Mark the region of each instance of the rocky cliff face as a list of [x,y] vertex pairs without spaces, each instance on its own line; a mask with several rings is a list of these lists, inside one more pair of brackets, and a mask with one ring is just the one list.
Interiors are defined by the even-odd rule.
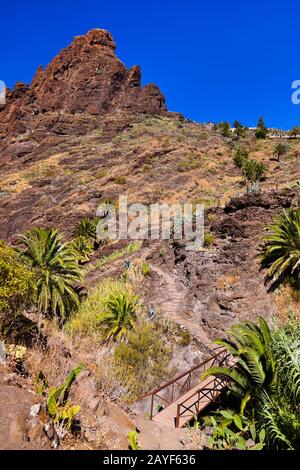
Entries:
[[156,85],[151,84],[141,87],[141,67],[135,66],[128,70],[115,54],[116,45],[110,33],[104,30],[97,29],[88,32],[85,36],[77,36],[71,44],[59,53],[45,69],[39,68],[30,86],[18,82],[13,91],[8,91],[6,105],[0,108],[0,138],[4,139],[7,135],[25,133],[28,129],[37,129],[41,128],[52,129],[56,124],[61,115],[71,115],[86,114],[94,116],[103,115],[112,112],[159,114],[166,112],[165,98]]

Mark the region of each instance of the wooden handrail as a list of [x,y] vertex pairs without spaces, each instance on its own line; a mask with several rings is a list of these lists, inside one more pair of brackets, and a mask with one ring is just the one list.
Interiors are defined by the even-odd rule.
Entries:
[[227,350],[221,347],[219,347],[215,349],[216,352],[219,348],[221,350],[209,358],[185,372],[177,376],[156,389],[152,391],[146,393],[139,397],[138,397],[136,401],[139,401],[145,398],[150,396],[155,395],[164,389],[177,382],[177,381],[190,374],[201,367],[205,366],[206,364],[219,356]]

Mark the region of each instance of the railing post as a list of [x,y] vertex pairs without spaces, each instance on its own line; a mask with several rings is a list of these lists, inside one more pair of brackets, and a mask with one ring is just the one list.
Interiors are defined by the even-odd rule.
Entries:
[[179,428],[180,414],[180,404],[178,404],[177,407],[177,411],[175,423],[175,427],[178,428]]
[[153,418],[153,412],[154,398],[154,394],[152,394],[151,397],[151,405],[150,420],[154,419]]

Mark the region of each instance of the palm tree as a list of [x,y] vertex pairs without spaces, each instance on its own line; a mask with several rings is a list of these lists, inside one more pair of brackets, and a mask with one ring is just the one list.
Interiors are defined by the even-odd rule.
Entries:
[[287,153],[289,149],[288,145],[283,143],[277,143],[275,147],[273,153],[273,154],[279,162],[281,157],[287,154]]
[[21,245],[21,258],[29,264],[36,272],[38,295],[37,293],[38,306],[41,312],[52,317],[53,316],[61,320],[76,307],[79,305],[80,301],[78,290],[74,285],[82,280],[82,274],[74,250],[70,244],[63,242],[63,236],[54,229],[41,228],[35,227],[18,238]]
[[90,260],[90,255],[92,254],[93,250],[93,243],[87,238],[83,236],[77,236],[77,237],[73,239],[70,243],[74,249],[78,257],[78,259],[81,264]]
[[123,339],[134,324],[136,320],[137,297],[133,296],[129,296],[126,292],[116,295],[111,295],[107,303],[107,307],[108,311],[99,317],[99,324],[107,340],[111,339]]
[[98,219],[96,218],[90,219],[92,218],[85,217],[80,220],[75,226],[74,231],[74,235],[77,237],[85,237],[95,245],[96,245],[97,237],[96,229],[97,227]]
[[299,322],[293,323],[279,327],[272,335],[272,349],[275,363],[274,378],[269,391],[263,391],[259,397],[257,419],[261,426],[263,426],[266,432],[266,443],[269,448],[284,449],[300,449],[300,326]]
[[284,210],[282,215],[276,219],[274,223],[269,228],[271,233],[264,237],[264,245],[260,254],[261,262],[261,268],[267,268],[266,282],[271,282],[271,289],[276,288],[282,283],[287,281],[299,287],[300,273],[300,208]]
[[217,340],[216,343],[225,347],[232,356],[236,359],[237,363],[235,367],[231,368],[224,366],[215,366],[208,369],[202,376],[202,380],[211,375],[229,380],[228,381],[228,387],[231,393],[241,401],[241,413],[243,414],[247,403],[256,398],[260,390],[267,386],[272,380],[274,371],[274,361],[270,350],[271,336],[270,330],[266,322],[263,318],[258,318],[258,325],[249,321],[242,325],[234,325],[228,333],[230,339],[226,340]]

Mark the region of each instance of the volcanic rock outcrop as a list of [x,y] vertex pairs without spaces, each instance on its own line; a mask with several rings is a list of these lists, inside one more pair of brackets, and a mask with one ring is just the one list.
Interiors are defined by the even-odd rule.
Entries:
[[[19,82],[15,86],[13,91],[7,90],[7,105],[0,107],[0,139],[13,135],[24,133],[28,130],[41,129],[51,130],[64,115],[71,115],[86,114],[93,116],[103,115],[112,112],[119,112],[161,114],[166,112],[165,99],[157,86],[152,84],[141,87],[141,67],[135,66],[128,70],[115,54],[116,45],[110,33],[101,29],[95,29],[82,36],[77,36],[69,46],[60,52],[44,70],[39,66],[30,86]],[[45,137],[42,132],[41,138]]]

